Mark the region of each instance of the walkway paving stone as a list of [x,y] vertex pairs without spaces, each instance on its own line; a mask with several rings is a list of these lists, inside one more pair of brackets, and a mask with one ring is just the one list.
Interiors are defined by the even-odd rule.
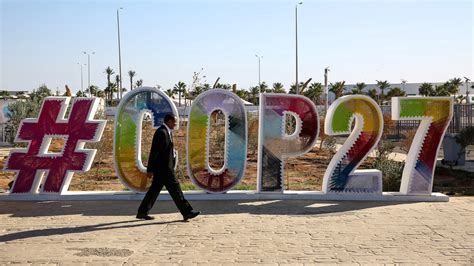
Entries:
[[269,265],[286,264],[299,265],[320,263],[356,265],[367,264],[474,264],[474,197],[455,197],[444,203],[328,202],[302,201],[196,201],[192,203],[195,208],[202,211],[202,215],[188,222],[184,222],[171,201],[157,201],[152,214],[157,219],[150,221],[140,221],[133,218],[139,202],[135,201],[79,202],[0,202],[0,264],[18,263],[27,264],[63,264],[100,263],[129,265],[140,264],[160,265],[165,264],[260,264]]

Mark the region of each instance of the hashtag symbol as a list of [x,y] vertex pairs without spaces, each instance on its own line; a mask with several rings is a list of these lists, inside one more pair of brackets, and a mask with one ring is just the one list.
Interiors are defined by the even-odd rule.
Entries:
[[[96,153],[96,149],[84,149],[84,143],[89,142],[96,142],[100,140],[105,126],[106,120],[93,120],[98,104],[98,98],[76,98],[73,102],[68,119],[64,119],[70,98],[66,97],[49,97],[44,100],[38,119],[24,119],[21,123],[16,137],[15,142],[28,142],[28,148],[12,150],[5,166],[5,171],[16,171],[16,178],[11,191],[13,193],[36,193],[45,175],[47,176],[42,187],[42,192],[50,192],[59,193],[67,190],[71,179],[74,172],[84,172],[89,170]],[[62,153],[47,153],[51,138],[59,137],[65,139]]]

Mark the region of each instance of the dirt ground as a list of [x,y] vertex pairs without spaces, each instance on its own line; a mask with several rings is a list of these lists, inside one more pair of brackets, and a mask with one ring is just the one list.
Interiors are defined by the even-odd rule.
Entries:
[[[75,173],[72,179],[69,191],[122,191],[127,189],[116,176],[113,161],[113,121],[108,121],[105,131],[100,142],[95,144],[86,144],[86,148],[93,148],[98,150],[90,171],[83,173]],[[332,153],[326,149],[320,149],[318,145],[305,155],[290,159],[285,162],[284,177],[284,190],[304,190],[317,191],[321,190],[323,176],[329,162],[332,157]],[[474,175],[438,169],[435,173],[434,191],[455,195],[474,195]],[[244,177],[234,189],[256,190],[257,162],[257,145],[258,125],[257,121],[249,120],[249,140],[246,172]],[[185,136],[186,126],[181,124],[179,129],[174,135],[174,142],[180,155],[178,164],[177,175],[184,191],[196,189],[187,175],[186,168]],[[223,127],[217,123],[212,125],[210,145],[211,154],[210,163],[214,169],[219,169],[223,162]],[[149,149],[154,131],[150,122],[144,122],[142,134],[142,161],[146,166]],[[14,172],[0,172],[0,189],[7,190],[9,184],[14,178]],[[62,140],[56,140],[51,144],[50,151],[59,151],[63,145]],[[374,158],[368,158],[359,169],[372,168]],[[2,169],[7,156],[0,158],[0,166]]]

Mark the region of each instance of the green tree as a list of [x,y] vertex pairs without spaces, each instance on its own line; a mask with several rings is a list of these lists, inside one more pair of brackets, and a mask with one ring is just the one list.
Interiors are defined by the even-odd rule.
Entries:
[[248,101],[249,96],[249,92],[245,90],[244,90],[240,89],[242,90],[237,90],[236,93],[240,98],[245,100]]
[[452,95],[454,95],[458,94],[459,90],[459,88],[462,84],[462,80],[459,78],[454,78],[452,79],[451,79],[443,85],[446,86],[447,91]]
[[335,98],[337,99],[344,95],[344,91],[345,81],[338,81],[340,82],[330,83],[330,87],[329,91],[333,92],[335,94]]
[[254,86],[250,88],[250,98],[251,102],[255,105],[257,104],[257,96],[260,92],[260,90],[259,86]]
[[45,98],[52,95],[51,91],[47,87],[46,85],[42,84],[40,87],[32,92],[29,99],[26,100],[16,101],[8,105],[9,112],[7,113],[8,121],[6,127],[8,131],[12,132],[11,137],[8,141],[13,144],[13,142],[21,121],[26,118],[34,118],[38,117],[38,114],[44,99]]
[[458,90],[454,85],[449,82],[447,82],[441,85],[436,85],[434,89],[434,95],[431,96],[450,96],[456,94]]
[[[290,87],[290,89],[288,93],[291,94],[296,94],[296,86],[294,82]],[[300,91],[301,89],[302,88],[304,84],[303,82],[299,82],[299,86],[298,87]]]
[[136,72],[131,70],[127,72],[129,73],[128,74],[130,79],[130,91],[132,91],[133,87],[133,77],[135,76]]
[[383,81],[380,80],[376,80],[377,84],[378,87],[380,91],[379,100],[379,104],[383,103],[384,99],[385,101],[385,97],[384,90],[385,90],[390,88],[390,84],[387,80]]
[[351,94],[364,94],[364,89],[368,86],[363,82],[359,82],[361,83],[356,83],[356,84],[351,91]]
[[165,92],[167,96],[170,96],[168,97],[173,98],[175,94],[175,91],[171,89],[167,89]]
[[217,88],[227,90],[231,90],[232,86],[230,84],[226,83],[217,83],[215,88]]
[[274,83],[273,82],[272,88],[272,92],[275,93],[286,93],[286,92],[282,83],[278,82]]
[[37,103],[41,104],[44,98],[53,95],[50,89],[44,84],[42,84],[38,89],[34,90],[33,91],[30,96],[32,98],[30,99],[34,101]]
[[374,88],[370,89],[369,89],[366,94],[368,96],[374,100],[377,100],[378,96],[377,90]]
[[87,97],[85,93],[83,91],[79,90],[76,94],[76,97]]
[[462,85],[462,79],[460,78],[454,78],[452,79],[451,79],[447,82],[453,86],[452,91],[454,91],[456,92],[452,94],[457,94],[460,86]]
[[91,85],[88,89],[89,92],[91,96],[97,96],[97,93],[99,90],[98,86],[94,85]]
[[265,82],[265,81],[261,82],[259,85],[259,89],[260,93],[266,93],[264,92],[268,91],[268,86]]
[[0,91],[0,97],[6,97],[10,96],[10,93],[8,91],[4,90]]
[[430,83],[425,82],[421,84],[418,90],[418,93],[423,96],[431,96],[435,95],[435,91],[432,84]]
[[179,101],[179,106],[181,106],[181,96],[186,90],[186,84],[184,82],[180,81],[176,84],[175,85],[173,89],[178,93]]
[[106,98],[106,95],[104,91],[99,89],[97,89],[95,95],[97,97],[102,98]]
[[322,84],[318,82],[314,82],[309,85],[309,87],[302,94],[312,100],[315,104],[320,104],[320,97],[323,95],[324,91]]
[[105,72],[107,76],[107,86],[104,91],[105,91],[107,97],[105,98],[112,100],[113,86],[112,82],[111,81],[111,76],[116,73],[114,71],[110,66],[106,66],[108,67],[105,70]]
[[143,79],[140,79],[136,81],[136,86],[135,87],[137,88],[142,86],[143,84]]
[[392,88],[388,91],[387,96],[390,100],[391,97],[402,97],[406,95],[406,92],[402,89],[398,87],[394,87],[396,88]]

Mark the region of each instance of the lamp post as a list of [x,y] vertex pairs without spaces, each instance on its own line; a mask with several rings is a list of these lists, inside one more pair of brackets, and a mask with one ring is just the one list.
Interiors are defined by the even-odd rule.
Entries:
[[296,55],[296,83],[295,87],[296,91],[296,94],[299,94],[298,74],[298,5],[304,4],[302,3],[304,2],[299,2],[299,3],[295,5],[295,37]]
[[96,53],[94,52],[89,53],[84,51],[82,53],[86,55],[87,55],[88,59],[88,84],[89,96],[92,96],[90,92],[90,85],[91,87],[90,82],[90,57],[91,53],[92,55]]
[[328,95],[328,78],[329,66],[324,69],[324,80],[325,96],[325,110],[327,114],[329,98]]
[[469,98],[469,84],[468,84],[470,80],[469,78],[465,77],[464,76],[466,87],[466,103],[469,104],[471,103],[471,100]]
[[404,90],[406,94],[406,89],[405,89],[407,81],[405,79],[401,79],[402,85],[403,92]]
[[78,62],[77,64],[80,65],[81,73],[81,90],[83,93],[83,65],[87,65],[86,64],[82,64]]
[[258,75],[259,79],[258,80],[259,88],[260,90],[261,81],[261,77],[260,73],[261,73],[260,71],[261,67],[260,69],[261,63],[261,58],[263,58],[263,56],[260,56],[256,54],[255,55],[258,59]]
[[116,12],[117,16],[117,24],[118,42],[118,49],[119,67],[119,87],[118,89],[120,93],[120,98],[122,98],[122,78],[121,59],[121,55],[120,36],[120,27],[119,10],[122,9],[123,9],[123,7],[119,7]]

